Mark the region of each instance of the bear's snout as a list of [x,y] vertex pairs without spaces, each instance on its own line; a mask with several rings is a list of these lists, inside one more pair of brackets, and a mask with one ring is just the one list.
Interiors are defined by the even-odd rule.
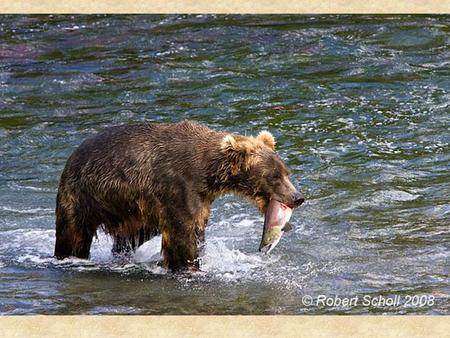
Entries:
[[297,207],[301,205],[305,200],[304,195],[300,192],[296,191],[294,194],[293,198],[294,202],[294,206]]

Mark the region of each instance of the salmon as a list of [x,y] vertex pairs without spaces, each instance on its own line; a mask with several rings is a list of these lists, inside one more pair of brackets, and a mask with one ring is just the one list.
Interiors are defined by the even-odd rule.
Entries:
[[293,228],[291,226],[288,222],[292,214],[292,209],[286,205],[276,200],[272,199],[269,204],[265,213],[264,227],[262,239],[260,244],[259,251],[269,254],[273,250],[280,240],[284,232],[286,232]]

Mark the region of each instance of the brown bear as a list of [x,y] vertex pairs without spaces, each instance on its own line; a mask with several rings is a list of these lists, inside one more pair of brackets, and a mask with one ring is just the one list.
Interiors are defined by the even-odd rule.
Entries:
[[203,241],[211,204],[218,196],[227,193],[234,193],[253,202],[261,212],[265,211],[270,200],[275,199],[293,208],[301,204],[304,199],[289,180],[287,167],[275,151],[275,140],[269,132],[263,131],[256,138],[214,131],[199,123],[186,121],[180,123],[127,125],[108,128],[84,141],[73,153],[68,160],[61,177],[56,202],[56,234],[55,255],[59,260],[71,256],[88,259],[93,237],[99,226],[114,238],[113,252],[119,253],[133,250],[157,234],[162,234],[163,265],[173,271],[198,268],[198,247]]

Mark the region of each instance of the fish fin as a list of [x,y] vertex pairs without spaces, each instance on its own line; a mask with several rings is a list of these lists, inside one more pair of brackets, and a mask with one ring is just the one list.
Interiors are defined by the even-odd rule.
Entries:
[[282,229],[282,231],[287,232],[293,229],[293,226],[288,222],[287,222]]

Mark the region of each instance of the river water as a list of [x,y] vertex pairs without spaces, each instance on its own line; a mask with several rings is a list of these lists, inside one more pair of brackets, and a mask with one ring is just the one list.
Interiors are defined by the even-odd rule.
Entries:
[[[450,81],[450,16],[281,16],[149,15],[127,16],[1,16],[0,21],[0,314],[326,314],[450,314],[449,262],[450,238],[450,177],[449,173]],[[307,200],[292,216],[293,230],[285,235],[269,257],[258,252],[263,220],[254,207],[232,195],[215,201],[206,235],[206,248],[201,258],[202,273],[175,276],[158,267],[160,237],[155,238],[140,248],[132,258],[114,259],[111,255],[111,240],[100,232],[93,245],[90,260],[71,259],[60,262],[52,257],[54,242],[54,209],[58,180],[67,158],[82,140],[106,126],[139,122],[168,122],[193,119],[217,129],[250,135],[268,129],[276,137],[278,150],[290,168],[293,182],[302,188]],[[305,305],[305,296],[315,299],[321,295],[332,297],[359,297],[357,305]],[[401,305],[366,305],[360,300],[364,297],[403,297]],[[427,296],[427,305],[404,304],[407,296]]]

